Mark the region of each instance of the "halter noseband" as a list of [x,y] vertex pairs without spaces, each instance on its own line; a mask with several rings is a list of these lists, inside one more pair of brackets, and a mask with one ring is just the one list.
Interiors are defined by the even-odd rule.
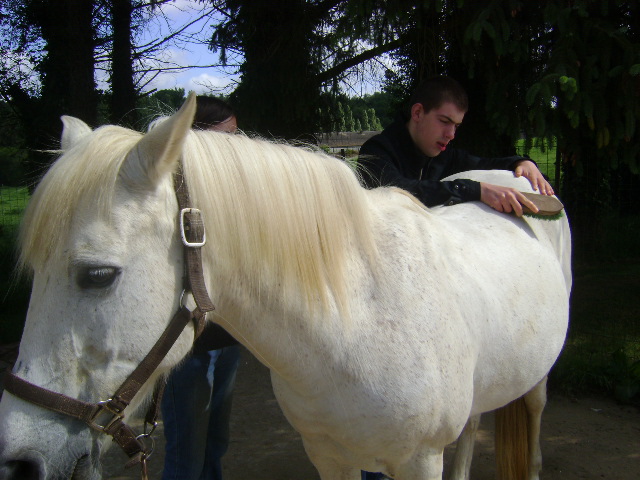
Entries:
[[[205,243],[205,230],[200,210],[191,207],[188,189],[181,172],[174,174],[174,185],[179,208],[180,233],[184,247],[185,263],[185,275],[183,279],[184,294],[190,291],[197,306],[192,312],[182,304],[182,295],[178,310],[160,337],[142,361],[121,385],[113,396],[107,400],[94,403],[84,402],[33,384],[9,372],[5,375],[4,386],[5,390],[22,399],[46,409],[79,419],[93,429],[113,437],[113,441],[121,447],[130,459],[126,466],[141,464],[143,480],[148,478],[146,462],[153,450],[146,447],[144,439],[150,437],[157,424],[158,408],[164,385],[155,388],[153,402],[145,417],[144,433],[137,435],[124,421],[124,411],[133,398],[154,372],[189,322],[194,321],[195,338],[199,335],[204,327],[206,313],[215,309],[209,297],[204,280],[200,247]],[[147,433],[147,425],[152,427]]]

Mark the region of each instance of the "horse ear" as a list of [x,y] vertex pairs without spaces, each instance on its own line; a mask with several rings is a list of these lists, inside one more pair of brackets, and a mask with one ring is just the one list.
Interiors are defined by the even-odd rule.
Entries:
[[77,144],[81,138],[91,133],[91,128],[83,121],[77,118],[69,116],[62,116],[61,120],[63,124],[63,129],[60,142],[62,152],[63,151],[67,151]]
[[173,172],[182,152],[183,145],[188,133],[192,126],[196,108],[196,93],[191,92],[181,108],[172,116],[154,126],[130,151],[121,168],[120,174],[125,181],[131,185],[154,188],[166,174]]

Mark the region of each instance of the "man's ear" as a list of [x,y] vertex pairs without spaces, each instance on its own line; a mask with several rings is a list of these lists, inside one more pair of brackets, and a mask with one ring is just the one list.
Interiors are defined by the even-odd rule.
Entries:
[[417,103],[413,105],[412,105],[410,110],[411,118],[412,120],[417,121],[418,121],[425,112],[424,113],[424,108],[422,104],[421,103]]

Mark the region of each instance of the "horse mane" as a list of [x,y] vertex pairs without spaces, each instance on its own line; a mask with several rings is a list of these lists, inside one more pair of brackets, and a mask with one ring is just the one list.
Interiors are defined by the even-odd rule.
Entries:
[[19,234],[20,253],[18,267],[21,271],[42,268],[46,262],[53,258],[59,259],[67,242],[76,208],[86,202],[98,205],[98,213],[107,216],[111,205],[120,166],[133,146],[140,140],[143,134],[121,127],[108,125],[99,128],[81,140],[72,148],[64,153],[53,163],[36,188],[24,213]]
[[235,277],[238,285],[251,285],[258,294],[262,286],[277,283],[280,298],[289,308],[304,300],[304,306],[321,305],[325,310],[331,302],[344,313],[348,302],[345,266],[355,253],[372,262],[376,255],[368,199],[352,167],[320,151],[275,141],[207,131],[191,131],[183,152],[183,168],[195,205],[202,205],[207,230],[215,233],[215,245],[203,254],[234,259],[234,271],[225,272],[225,278]]
[[[325,309],[331,304],[344,312],[348,299],[345,267],[357,255],[372,262],[376,255],[368,199],[354,172],[347,164],[321,152],[273,141],[207,131],[189,131],[183,151],[182,166],[194,205],[202,210],[209,239],[203,250],[206,264],[220,266],[218,259],[233,259],[227,272],[220,272],[259,293],[270,284],[277,284],[280,299],[290,305],[304,301],[306,306],[321,305]],[[53,257],[60,259],[67,242],[75,209],[82,204],[97,205],[98,214],[108,217],[121,165],[142,134],[121,127],[104,126],[89,134],[56,161],[39,184],[25,212],[20,235],[21,267],[40,268]]]

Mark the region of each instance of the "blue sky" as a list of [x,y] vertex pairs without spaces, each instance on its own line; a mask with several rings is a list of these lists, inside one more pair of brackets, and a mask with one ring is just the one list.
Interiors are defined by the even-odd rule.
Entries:
[[[145,90],[152,88],[161,89],[183,88],[187,91],[195,91],[199,93],[229,93],[234,87],[234,83],[238,79],[233,74],[234,68],[212,67],[205,68],[193,68],[179,72],[164,73],[158,76]],[[153,39],[166,35],[171,29],[175,30],[197,18],[202,10],[202,5],[193,0],[179,0],[162,6],[162,10],[168,21],[161,20],[158,16],[148,24],[142,39],[138,40],[138,45],[146,40]],[[197,66],[213,65],[218,63],[218,55],[209,51],[205,44],[191,43],[184,41],[178,41],[176,45],[172,45],[162,53],[163,61],[182,66],[192,65]],[[196,23],[183,33],[187,35],[195,35],[203,40],[210,38],[215,20],[209,18]]]
[[[201,93],[227,94],[234,90],[238,77],[234,75],[234,68],[212,67],[205,68],[194,68],[181,72],[160,74],[145,90],[152,88],[161,89],[184,88],[186,92],[193,91]],[[162,9],[169,23],[157,19],[149,23],[145,35],[148,40],[164,36],[171,28],[176,29],[199,16],[203,8],[196,0],[179,0],[163,5]],[[177,46],[172,46],[163,53],[164,60],[179,65],[212,65],[218,63],[218,55],[208,50],[205,44],[182,43],[178,42]],[[366,78],[355,75],[349,78],[348,83],[343,83],[343,89],[350,97],[379,91],[379,81],[383,74],[383,63],[372,62],[367,68]],[[191,33],[203,39],[210,38],[215,19],[207,18],[192,26],[187,33]],[[382,59],[387,64],[391,64],[387,59]],[[237,64],[241,59],[235,59]]]

